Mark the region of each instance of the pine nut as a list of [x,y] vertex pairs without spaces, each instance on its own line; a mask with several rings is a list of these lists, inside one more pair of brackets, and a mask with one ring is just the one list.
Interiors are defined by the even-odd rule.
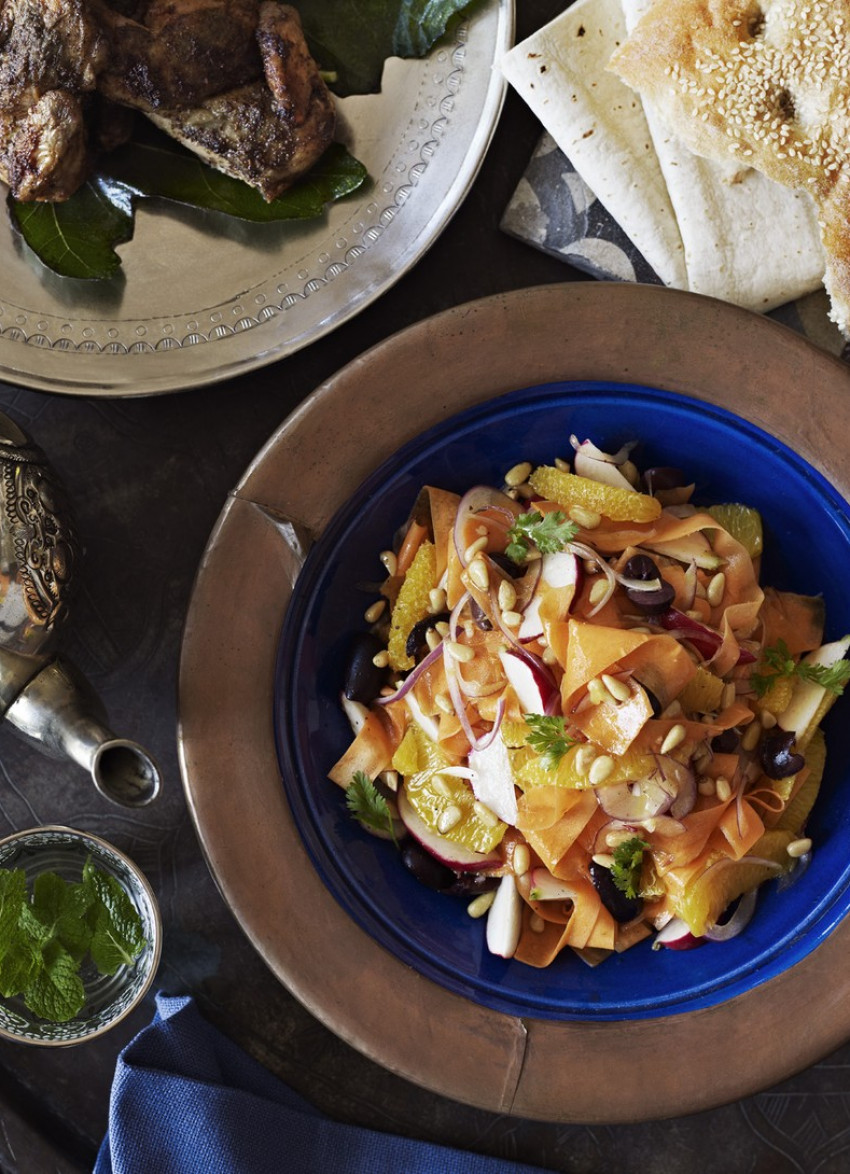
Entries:
[[464,560],[467,564],[471,563],[477,554],[486,548],[488,540],[486,535],[478,538],[474,541],[465,549]]
[[661,746],[660,752],[665,755],[680,745],[686,739],[686,730],[683,724],[677,722],[668,732]]
[[444,589],[440,588],[432,588],[429,593],[429,609],[432,614],[438,614],[446,610],[446,593]]
[[447,694],[439,693],[434,696],[434,704],[440,711],[448,715],[454,715],[454,708],[450,698]]
[[609,587],[608,580],[604,577],[595,581],[591,587],[588,596],[589,602],[594,605],[600,602],[609,591]]
[[426,630],[425,636],[426,642],[430,650],[433,651],[440,644],[442,639],[437,631],[433,627]]
[[450,630],[448,622],[444,621],[439,621],[434,626],[434,630],[443,637],[448,636]]
[[472,660],[475,655],[474,651],[470,646],[462,644],[456,641],[449,640],[444,642],[444,652],[449,654],[455,661],[466,663]]
[[532,471],[532,464],[526,460],[515,465],[506,472],[504,476],[504,483],[510,487],[516,487],[526,482]]
[[445,834],[457,825],[460,821],[462,817],[462,812],[458,806],[452,804],[443,810],[440,814],[437,820],[437,829],[441,834]]
[[772,711],[765,709],[760,713],[760,722],[763,729],[773,729],[777,724],[778,720],[776,716]]
[[570,463],[562,458],[555,458],[555,467],[563,472],[570,472]]
[[608,832],[604,839],[607,846],[611,848],[615,848],[633,837],[635,833],[630,829],[623,829]]
[[599,678],[592,678],[588,683],[587,689],[592,704],[598,705],[612,698]]
[[507,579],[503,579],[499,586],[498,593],[498,601],[500,609],[504,611],[513,609],[517,600],[517,595],[516,590],[512,583]]
[[550,665],[557,663],[557,657],[554,651],[547,645],[542,651],[541,658],[545,664]]
[[372,658],[372,662],[375,667],[382,668],[388,667],[389,663],[389,654],[387,650],[381,650]]
[[608,869],[612,868],[614,861],[614,857],[612,854],[602,853],[597,853],[592,856],[592,861],[601,866]]
[[567,512],[570,519],[586,530],[594,529],[600,525],[601,521],[601,515],[594,511],[578,505],[574,505],[569,508]]
[[687,617],[698,621],[702,621],[702,612],[696,609],[689,609],[684,613]]
[[486,591],[489,587],[489,573],[487,565],[480,557],[476,557],[470,563],[467,569],[468,576],[474,586],[482,591]]
[[714,607],[718,606],[722,601],[726,587],[726,578],[725,573],[721,571],[713,575],[707,586],[706,595],[708,602]]
[[543,932],[545,928],[545,920],[540,915],[534,912],[529,919],[529,929],[533,932],[538,934]]
[[761,733],[761,728],[759,722],[751,722],[745,729],[741,739],[741,747],[745,750],[749,751],[754,750],[759,741]]
[[506,610],[501,613],[502,622],[509,628],[518,628],[522,621],[522,616],[520,613],[513,610]]
[[467,907],[467,914],[474,919],[478,919],[488,912],[495,898],[495,890],[491,890],[480,894],[473,899]]
[[803,837],[789,843],[786,848],[786,851],[789,856],[796,859],[808,853],[812,848],[812,842],[811,838]]
[[386,786],[395,793],[398,789],[399,774],[396,770],[388,769],[383,772],[382,773],[381,777]]
[[715,782],[716,792],[718,799],[722,802],[726,802],[731,798],[732,790],[728,779],[723,776],[719,776]]
[[477,799],[473,805],[473,809],[478,818],[489,827],[495,827],[499,821],[498,817],[487,805]]
[[517,877],[522,876],[527,872],[530,866],[530,852],[527,845],[522,843],[517,844],[512,855],[512,866],[514,873]]
[[375,623],[383,613],[386,607],[386,600],[381,599],[372,604],[364,613],[364,620],[368,623]]
[[583,776],[587,775],[596,756],[596,750],[592,745],[584,744],[578,747],[575,753],[574,760],[575,766],[578,773]]
[[698,793],[704,796],[710,796],[716,794],[716,788],[715,781],[711,778],[706,777],[701,779],[698,783]]
[[588,777],[592,786],[598,785],[604,782],[610,775],[613,771],[615,766],[614,759],[609,755],[600,755],[594,759],[590,767]]
[[606,688],[616,701],[624,702],[630,699],[631,695],[631,691],[628,685],[623,681],[608,674],[602,674],[601,680]]
[[396,575],[397,571],[397,556],[390,550],[385,550],[379,556],[380,560],[387,572],[388,576],[392,577]]
[[736,698],[736,688],[733,682],[727,682],[724,686],[721,696],[721,708],[725,709],[726,708],[733,704]]

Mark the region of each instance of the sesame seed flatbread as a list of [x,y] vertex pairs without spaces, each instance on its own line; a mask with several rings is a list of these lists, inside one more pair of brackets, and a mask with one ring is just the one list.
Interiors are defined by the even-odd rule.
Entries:
[[694,151],[709,158],[739,160],[791,190],[807,193],[817,210],[825,267],[824,281],[831,300],[831,317],[845,336],[850,336],[850,37],[850,2],[844,0],[737,0],[659,0],[642,18],[612,59],[611,70],[633,87],[673,131]]

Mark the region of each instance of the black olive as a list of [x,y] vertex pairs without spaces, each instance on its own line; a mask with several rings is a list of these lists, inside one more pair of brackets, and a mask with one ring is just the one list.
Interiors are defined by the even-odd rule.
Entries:
[[442,891],[449,890],[456,883],[457,875],[454,871],[439,861],[415,839],[411,837],[402,842],[400,852],[403,864],[420,883],[433,890]]
[[478,604],[475,599],[470,596],[469,605],[471,616],[474,622],[479,629],[484,631],[488,631],[492,630],[492,623],[484,611]]
[[797,773],[805,766],[805,758],[795,751],[796,735],[793,731],[784,731],[777,728],[768,732],[763,736],[760,752],[761,764],[765,774],[771,779],[781,779]]
[[372,632],[361,632],[355,636],[349,654],[344,673],[344,692],[347,699],[367,705],[378,695],[386,677],[386,670],[375,666],[372,659],[384,648],[384,644]]
[[723,731],[712,739],[711,744],[711,749],[718,753],[732,753],[737,750],[740,740],[740,733],[736,728],[732,727]]
[[660,571],[652,558],[642,553],[629,557],[622,572],[626,578],[642,581],[661,580],[661,587],[650,591],[625,588],[626,595],[631,604],[645,615],[659,615],[669,609],[675,597],[675,589],[661,577]]
[[592,861],[589,867],[590,876],[602,903],[614,919],[619,923],[626,923],[640,915],[644,904],[640,897],[630,898],[616,886],[609,869],[604,866]]
[[674,467],[652,467],[643,473],[643,485],[645,492],[651,495],[658,491],[663,491],[684,486],[688,483],[682,470]]
[[506,574],[512,578],[518,578],[523,576],[527,568],[516,563],[503,553],[497,552],[488,552],[487,557]]
[[624,576],[636,580],[647,581],[660,578],[660,573],[654,560],[646,554],[639,554],[629,557],[623,569]]
[[453,895],[464,896],[472,896],[493,890],[499,886],[499,878],[487,875],[480,872],[462,872],[456,874],[455,882],[445,891]]
[[448,612],[441,613],[427,616],[415,624],[408,635],[406,643],[406,654],[417,660],[428,653],[429,649],[426,637],[427,632],[440,622],[448,622],[450,616]]

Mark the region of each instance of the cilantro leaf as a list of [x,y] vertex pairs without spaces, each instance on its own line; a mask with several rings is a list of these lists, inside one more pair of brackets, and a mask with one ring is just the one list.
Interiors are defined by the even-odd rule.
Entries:
[[650,845],[638,836],[633,836],[619,844],[613,849],[613,863],[611,869],[611,876],[615,886],[629,898],[634,899],[640,895],[641,877],[644,852]]
[[513,562],[520,563],[525,561],[532,544],[542,553],[554,553],[564,549],[575,537],[578,531],[578,526],[567,518],[561,511],[551,511],[544,516],[537,510],[519,515],[507,534],[509,540],[505,553]]
[[764,696],[779,677],[794,676],[801,680],[812,682],[839,696],[843,694],[844,689],[850,681],[850,660],[841,659],[830,665],[809,664],[802,661],[795,661],[784,640],[780,639],[775,645],[766,647],[762,654],[763,665],[771,672],[752,672],[750,681],[758,697]]
[[540,755],[544,769],[555,770],[561,759],[577,741],[567,734],[565,719],[561,716],[547,716],[531,714],[524,714],[524,719],[530,731],[526,738],[526,744]]
[[346,802],[350,812],[365,828],[395,841],[395,834],[392,817],[387,800],[377,789],[372,781],[364,771],[357,771],[353,776],[350,784],[346,790]]

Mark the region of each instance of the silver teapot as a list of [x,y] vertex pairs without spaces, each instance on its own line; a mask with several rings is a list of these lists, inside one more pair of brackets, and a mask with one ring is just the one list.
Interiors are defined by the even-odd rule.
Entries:
[[130,807],[144,806],[157,796],[161,783],[160,771],[150,755],[135,742],[118,737],[108,728],[106,712],[92,687],[71,662],[58,655],[59,636],[67,618],[81,553],[68,501],[42,450],[6,415],[0,411],[0,714],[18,733],[50,757],[69,758],[89,772],[98,791],[113,802]]

